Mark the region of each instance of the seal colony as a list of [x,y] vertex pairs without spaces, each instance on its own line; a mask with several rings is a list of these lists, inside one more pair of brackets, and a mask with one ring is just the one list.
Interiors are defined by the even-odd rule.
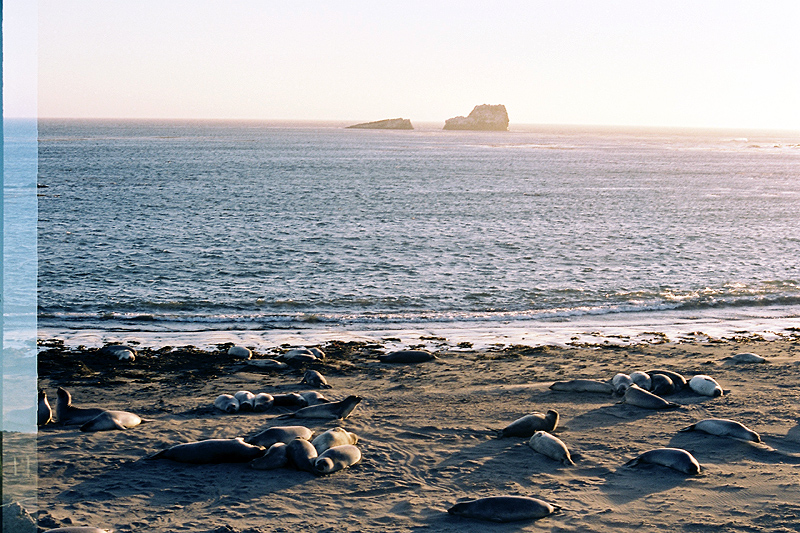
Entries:
[[[117,530],[128,523],[158,533],[183,528],[206,533],[224,526],[229,531],[320,530],[334,521],[344,529],[411,532],[425,523],[431,530],[451,531],[482,527],[472,521],[537,521],[536,529],[582,530],[589,520],[594,531],[633,531],[636,525],[675,531],[698,530],[701,523],[720,528],[730,507],[742,509],[742,523],[758,522],[770,530],[792,529],[793,506],[784,496],[800,462],[800,443],[791,439],[796,422],[794,405],[800,398],[793,382],[798,359],[793,339],[770,350],[771,344],[663,345],[626,350],[598,347],[439,352],[425,362],[381,362],[382,350],[366,344],[322,346],[326,357],[283,368],[263,368],[248,362],[282,358],[293,346],[261,354],[255,349],[247,361],[225,351],[200,354],[187,350],[184,364],[172,370],[168,365],[181,355],[178,350],[158,353],[138,346],[135,362],[91,358],[78,350],[40,354],[40,388],[49,392],[59,387],[69,391],[72,409],[123,410],[153,421],[121,432],[81,433],[78,425],[44,424],[38,436],[44,528],[79,524]],[[320,391],[301,381],[308,369],[317,371],[333,384],[322,407],[356,396],[362,399],[345,418],[278,417],[301,411]],[[653,409],[625,402],[611,379],[637,372],[648,374],[652,394],[679,407]],[[714,379],[724,394],[709,397],[679,383],[700,375]],[[725,355],[758,351],[770,359],[768,365],[725,364]],[[214,405],[218,396],[239,394],[254,409],[230,413]],[[279,398],[281,404],[255,410],[258,394]],[[656,395],[658,376],[668,377],[673,386]],[[548,444],[537,449],[529,442],[537,432]],[[682,514],[667,513],[680,494]],[[115,495],[91,506],[93,493]],[[755,508],[772,508],[768,519]],[[574,382],[561,391],[555,382]],[[736,491],[716,490],[735,483]],[[89,369],[80,375],[78,359]],[[146,512],[136,502],[149,501]],[[593,380],[601,387],[574,380]],[[63,357],[63,371],[54,365]]]

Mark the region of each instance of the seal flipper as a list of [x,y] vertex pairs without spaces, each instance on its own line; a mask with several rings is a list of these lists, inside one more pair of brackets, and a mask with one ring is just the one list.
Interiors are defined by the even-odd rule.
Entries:
[[623,466],[634,466],[638,465],[640,461],[640,457],[637,457],[625,463],[624,464]]
[[679,430],[679,432],[685,432],[694,431],[695,429],[696,424],[693,424],[691,425]]
[[154,453],[144,457],[145,460],[150,460],[166,458],[165,454],[167,450],[161,450],[161,451]]

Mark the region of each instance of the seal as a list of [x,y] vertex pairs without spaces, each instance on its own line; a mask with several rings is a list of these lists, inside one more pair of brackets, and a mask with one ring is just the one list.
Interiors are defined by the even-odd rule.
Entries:
[[689,386],[695,393],[706,396],[714,397],[723,396],[723,391],[720,385],[712,378],[706,375],[695,375],[689,382]]
[[634,383],[630,375],[622,373],[617,373],[612,379],[612,385],[616,394],[620,395],[624,394],[628,387]]
[[84,432],[92,432],[114,430],[123,430],[132,428],[137,426],[144,421],[137,415],[133,413],[122,411],[106,410],[91,420],[81,426],[80,430]]
[[57,390],[56,415],[59,423],[63,425],[82,425],[88,422],[102,413],[105,409],[97,408],[80,408],[72,405],[72,399],[71,395],[66,389],[59,387]]
[[222,394],[216,398],[214,402],[214,406],[219,409],[227,413],[237,413],[240,407],[239,402],[234,396],[227,394]]
[[49,423],[53,420],[51,407],[48,402],[46,392],[43,388],[38,391],[37,423],[38,426],[43,426]]
[[651,387],[650,391],[654,394],[661,396],[662,395],[668,395],[676,392],[675,386],[670,378],[663,374],[655,374],[651,376]]
[[299,394],[306,400],[308,406],[321,404],[322,403],[329,403],[330,401],[317,391],[307,391]]
[[292,392],[293,393],[277,394],[273,395],[273,406],[290,407],[304,407],[308,406],[308,401],[298,393]]
[[646,373],[641,371],[635,371],[630,374],[633,383],[637,385],[643,389],[648,391],[651,390],[651,380],[650,376]]
[[658,374],[664,375],[670,378],[671,382],[672,381],[675,392],[679,392],[684,389],[687,385],[687,380],[679,373],[667,370],[659,369],[655,369],[653,370],[648,370],[647,374],[651,376]]
[[300,439],[295,439],[288,443],[286,453],[287,453],[288,463],[298,469],[313,473],[316,473],[314,463],[318,455],[316,450],[308,440]]
[[270,394],[261,392],[263,393],[256,394],[253,401],[253,410],[256,412],[263,412],[267,410],[273,406],[274,400],[273,396]]
[[259,368],[270,369],[283,369],[288,368],[288,364],[283,362],[278,361],[274,359],[252,359],[247,361],[247,365]]
[[152,455],[147,459],[168,459],[179,462],[197,464],[238,463],[248,462],[263,455],[266,451],[263,447],[245,443],[243,439],[239,437],[234,439],[211,439],[176,445]]
[[238,392],[234,394],[235,399],[237,399],[239,403],[239,409],[242,411],[253,411],[254,405],[255,395],[249,391],[244,390]]
[[326,378],[319,372],[315,370],[306,370],[302,379],[301,384],[306,384],[312,387],[321,388],[328,389],[333,387],[328,384]]
[[264,455],[253,460],[248,464],[251,468],[259,470],[271,470],[288,466],[287,445],[282,442],[277,442],[270,447]]
[[530,438],[536,431],[545,431],[550,432],[554,430],[558,424],[559,418],[557,411],[548,409],[547,414],[536,412],[524,416],[516,420],[501,430],[497,438],[518,437]]
[[296,367],[316,361],[317,357],[312,351],[304,348],[292,349],[283,354],[283,358],[287,361],[288,364]]
[[743,352],[745,353],[740,353],[728,358],[724,358],[730,363],[740,364],[742,363],[746,364],[755,363],[764,363],[768,361],[765,358],[756,354],[748,352]]
[[520,496],[502,495],[475,499],[457,503],[447,510],[448,514],[474,519],[501,523],[525,520],[531,520],[543,518],[559,511],[560,507],[536,498]]
[[611,383],[590,379],[574,379],[574,380],[554,382],[549,388],[554,391],[575,392],[591,392],[611,394],[615,390]]
[[675,448],[660,448],[658,449],[650,450],[627,462],[624,466],[635,466],[642,463],[656,464],[670,468],[691,475],[695,475],[700,473],[700,466],[696,459],[686,450]]
[[542,431],[536,431],[527,443],[534,450],[555,460],[560,461],[566,465],[572,465],[576,464],[572,460],[569,451],[564,442],[549,433]]
[[760,443],[761,441],[759,434],[740,423],[729,419],[723,419],[712,418],[705,419],[680,430],[682,432],[697,430],[710,434],[718,436],[727,437],[753,442]]
[[359,463],[362,457],[359,448],[351,444],[345,444],[329,448],[319,455],[314,462],[314,472],[321,475],[327,475],[344,469]]
[[645,390],[634,384],[625,391],[622,403],[628,404],[647,409],[666,409],[679,407],[679,404],[667,401],[660,397]]
[[132,362],[136,359],[137,352],[135,349],[127,346],[114,344],[116,345],[107,345],[100,349],[100,353],[103,355],[107,355],[118,358],[119,361],[127,361]]
[[251,359],[252,355],[251,350],[245,347],[241,346],[234,345],[229,348],[227,354],[242,359],[247,360]]
[[316,347],[312,347],[307,350],[313,355],[319,359],[323,359],[325,358],[325,354],[320,348]]
[[313,439],[311,443],[316,449],[318,454],[321,454],[330,448],[343,445],[354,445],[358,443],[358,436],[354,433],[349,432],[340,427],[334,427],[324,432]]
[[295,412],[290,414],[283,415],[277,418],[311,418],[334,419],[345,419],[362,400],[362,398],[354,395],[351,395],[344,399],[336,402],[331,402],[302,408]]
[[400,364],[411,364],[425,362],[437,359],[433,353],[425,350],[400,350],[378,357],[379,361],[383,363]]
[[270,448],[274,444],[280,442],[287,444],[297,438],[305,440],[310,440],[313,434],[311,430],[303,426],[274,426],[245,439],[245,442],[266,448]]
[[47,530],[43,533],[110,533],[109,530],[94,527],[82,526],[69,526],[67,527],[61,527],[53,529]]

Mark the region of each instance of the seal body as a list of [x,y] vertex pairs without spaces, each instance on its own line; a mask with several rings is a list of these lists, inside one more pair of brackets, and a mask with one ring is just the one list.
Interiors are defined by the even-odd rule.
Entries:
[[251,468],[259,470],[269,470],[286,467],[288,465],[287,446],[284,442],[277,442],[271,446],[263,456],[252,460],[249,464]]
[[138,426],[143,421],[138,415],[129,412],[108,410],[103,412],[96,417],[82,425],[80,430],[86,432],[90,432],[114,430],[124,430]]
[[665,400],[662,398],[645,390],[634,384],[626,390],[623,400],[624,403],[647,409],[666,409],[679,407],[679,405]]
[[676,392],[675,387],[671,379],[667,376],[663,374],[655,374],[651,376],[651,387],[650,391],[654,394],[661,396],[662,395],[668,395]]
[[636,371],[629,374],[633,382],[634,383],[643,389],[649,391],[651,388],[651,380],[650,376],[646,373],[641,371]]
[[234,396],[227,394],[222,394],[216,398],[214,402],[214,406],[219,409],[225,412],[230,414],[238,412],[240,407],[239,402]]
[[679,431],[687,431],[698,430],[709,434],[759,443],[761,442],[760,435],[742,424],[733,420],[712,418],[702,420]]
[[574,380],[554,382],[549,388],[556,391],[575,392],[593,392],[610,394],[615,390],[611,383],[590,379],[574,379]]
[[245,439],[245,442],[266,448],[270,448],[274,444],[279,442],[287,444],[297,438],[309,441],[314,433],[308,428],[303,426],[275,426],[264,430],[251,437]]
[[673,384],[675,392],[679,392],[684,389],[687,385],[687,381],[684,376],[676,372],[660,369],[656,369],[652,370],[648,370],[647,374],[653,377],[653,375],[660,374],[669,377]]
[[566,465],[574,465],[567,447],[560,439],[544,431],[537,431],[529,440],[528,445],[534,450],[555,460],[560,461]]
[[550,432],[554,430],[558,424],[559,416],[555,410],[548,410],[546,414],[536,412],[522,417],[516,420],[501,430],[498,436],[499,438],[514,437],[520,437],[529,438],[537,431],[545,431]]
[[763,357],[753,353],[745,352],[734,355],[728,360],[733,363],[765,363],[766,359]]
[[347,418],[356,406],[361,402],[362,398],[352,394],[343,400],[305,407],[300,409],[293,413],[281,416],[280,418],[289,418],[293,417],[300,418],[343,419]]
[[263,393],[256,394],[253,400],[253,410],[256,412],[263,412],[267,410],[273,406],[274,400],[273,396],[270,394],[261,392]]
[[689,386],[695,393],[706,396],[714,397],[723,396],[723,391],[720,385],[712,378],[706,375],[695,375],[689,382]]
[[233,395],[239,402],[239,409],[242,411],[253,411],[254,405],[255,396],[252,392],[243,390],[238,392]]
[[40,389],[38,393],[37,422],[37,426],[44,426],[52,421],[52,410],[47,398],[46,392],[44,389]]
[[380,362],[396,364],[410,364],[430,361],[436,359],[436,356],[431,352],[424,350],[398,350],[379,357]]
[[612,378],[612,384],[615,393],[620,395],[624,394],[627,389],[634,382],[629,374],[619,373]]
[[306,370],[302,379],[301,384],[306,384],[312,387],[319,388],[332,388],[332,386],[328,384],[326,378],[319,372],[315,370]]
[[126,361],[133,362],[138,352],[133,348],[122,345],[108,345],[103,347],[100,351],[102,354],[116,357],[120,361]]
[[80,408],[72,405],[72,398],[70,393],[65,389],[59,387],[57,390],[57,395],[56,412],[59,423],[63,425],[82,425],[88,422],[102,413],[105,409],[95,408]]
[[242,346],[238,346],[234,345],[236,346],[231,346],[228,350],[227,354],[241,359],[248,360],[252,357],[252,352],[247,348]]
[[660,448],[645,452],[636,458],[624,464],[627,466],[635,466],[641,463],[657,464],[663,466],[691,475],[695,475],[700,473],[700,466],[696,459],[687,451],[679,448]]
[[312,444],[308,441],[303,439],[295,439],[287,444],[287,457],[289,463],[299,470],[303,470],[312,473],[316,473],[314,463],[318,455],[316,450]]
[[359,448],[351,444],[345,444],[329,448],[319,455],[314,462],[314,469],[316,474],[330,474],[347,468],[360,462],[362,456]]
[[150,457],[152,459],[164,458],[179,462],[197,464],[230,463],[248,462],[264,454],[266,449],[247,443],[241,438],[233,439],[212,439],[176,445],[160,452]]
[[273,395],[273,406],[290,407],[306,407],[308,404],[307,400],[298,393],[292,392],[293,393],[277,394]]
[[329,403],[330,401],[324,395],[317,391],[306,391],[299,394],[306,400],[308,406],[317,405],[323,403]]
[[314,438],[311,442],[317,451],[318,454],[321,454],[330,448],[345,445],[354,445],[358,443],[358,436],[354,433],[349,432],[339,426],[328,430]]
[[281,362],[274,359],[251,359],[247,361],[248,365],[260,368],[271,369],[283,369],[288,368],[287,363]]
[[286,352],[283,356],[287,363],[296,367],[305,364],[311,363],[317,360],[317,356],[310,350],[303,348],[293,349]]
[[538,519],[548,516],[558,511],[558,507],[539,499],[530,497],[504,495],[482,498],[457,503],[446,511],[450,514],[473,519],[497,522],[508,522]]

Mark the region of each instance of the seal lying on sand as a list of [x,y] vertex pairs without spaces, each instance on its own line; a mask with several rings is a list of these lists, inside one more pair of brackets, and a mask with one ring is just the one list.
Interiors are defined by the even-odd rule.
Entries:
[[673,384],[674,392],[679,392],[684,389],[688,385],[687,381],[684,376],[676,372],[660,369],[655,369],[653,370],[648,370],[647,374],[651,376],[651,378],[655,375],[663,375],[669,378]]
[[295,412],[277,417],[281,419],[288,418],[310,418],[333,419],[345,419],[362,400],[362,398],[354,395],[352,395],[340,401],[325,403],[302,408]]
[[612,385],[614,389],[615,393],[620,395],[624,394],[628,387],[634,383],[630,375],[622,373],[617,373],[612,379]]
[[633,383],[625,392],[622,403],[628,404],[648,409],[666,409],[679,407],[679,404],[669,402],[658,396],[642,389]]
[[240,407],[238,399],[233,396],[229,394],[222,394],[216,398],[214,402],[214,406],[219,409],[225,412],[230,414],[238,412]]
[[147,420],[141,419],[138,415],[129,412],[108,410],[104,411],[94,418],[81,426],[80,430],[84,432],[91,432],[113,430],[123,430],[135,427]]
[[574,379],[574,380],[554,382],[549,388],[554,391],[577,392],[593,392],[610,394],[614,391],[614,387],[610,383],[597,380],[587,379]]
[[289,393],[279,394],[273,395],[273,406],[290,407],[304,407],[308,406],[308,401],[298,393],[294,392]]
[[332,386],[328,384],[325,377],[319,372],[315,370],[306,370],[302,379],[301,384],[306,384],[312,387],[319,388],[332,388]]
[[501,430],[497,438],[518,437],[530,438],[536,431],[543,431],[552,432],[556,427],[559,420],[559,414],[554,410],[548,410],[546,415],[541,413],[536,412],[522,417],[516,420]]
[[740,423],[732,420],[711,418],[702,420],[679,431],[684,432],[696,430],[714,435],[732,438],[759,443],[761,442],[759,434]]
[[274,444],[280,442],[287,444],[296,438],[300,438],[304,440],[310,440],[313,434],[311,430],[303,426],[275,426],[264,430],[252,436],[245,439],[245,442],[266,448],[270,448]]
[[720,385],[712,378],[706,375],[695,375],[689,382],[689,387],[698,394],[706,396],[714,397],[723,396],[723,391]]
[[311,442],[319,454],[321,454],[330,448],[345,445],[354,445],[358,443],[358,436],[354,433],[349,432],[340,427],[334,427],[315,437]]
[[641,463],[657,464],[663,466],[688,474],[694,475],[700,473],[700,466],[696,459],[686,450],[675,448],[660,448],[645,452],[636,458],[625,463],[625,466],[635,466]]
[[267,451],[262,447],[245,443],[241,437],[233,439],[212,439],[176,445],[152,455],[147,459],[168,459],[179,462],[198,464],[223,463],[235,463],[248,462],[262,455]]
[[100,354],[107,355],[118,358],[119,361],[126,361],[133,362],[138,352],[133,348],[122,345],[107,345],[100,349]]
[[447,510],[449,514],[475,519],[497,522],[508,522],[543,518],[559,511],[560,508],[537,498],[504,495],[476,499],[457,503]]
[[289,460],[287,454],[287,445],[282,442],[277,442],[271,446],[263,456],[250,461],[249,466],[254,469],[261,470],[269,470],[286,467]]
[[314,471],[318,474],[330,474],[342,470],[358,463],[361,459],[361,451],[354,445],[348,444],[331,447],[327,449],[316,458],[314,462]]
[[255,396],[251,391],[242,390],[234,394],[234,397],[239,401],[239,407],[240,411],[254,411],[254,404]]
[[403,364],[409,364],[425,362],[436,359],[436,356],[432,353],[425,350],[400,350],[379,357],[379,360],[384,363]]
[[560,461],[566,465],[572,465],[576,464],[572,460],[568,449],[562,440],[544,431],[536,431],[527,444],[534,450],[555,460]]
[[289,464],[300,470],[315,473],[314,463],[318,455],[316,450],[309,441],[301,439],[295,439],[286,445],[286,451]]
[[96,417],[106,410],[99,408],[80,408],[72,405],[72,399],[71,394],[65,389],[60,386],[57,390],[56,414],[59,423],[63,425],[83,425]]

